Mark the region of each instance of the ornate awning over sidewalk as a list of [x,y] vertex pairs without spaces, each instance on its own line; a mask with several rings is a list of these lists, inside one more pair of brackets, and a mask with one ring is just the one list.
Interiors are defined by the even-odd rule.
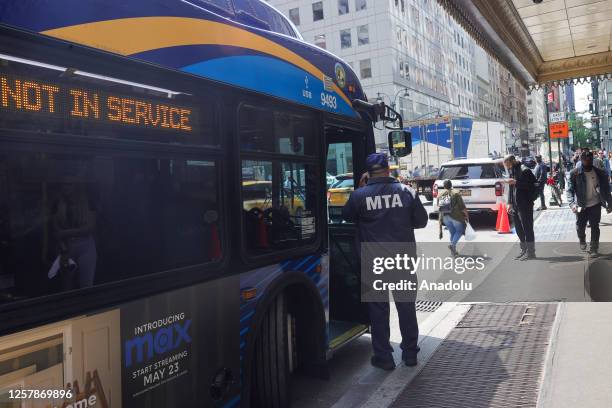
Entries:
[[506,65],[525,86],[535,86],[581,78],[605,75],[612,77],[612,0],[545,0],[537,4],[532,0],[438,0],[448,10],[485,49]]

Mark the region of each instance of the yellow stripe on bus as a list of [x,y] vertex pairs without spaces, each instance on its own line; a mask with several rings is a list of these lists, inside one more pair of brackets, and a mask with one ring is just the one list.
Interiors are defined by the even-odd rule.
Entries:
[[[170,47],[194,45],[209,45],[232,46],[259,51],[289,62],[297,66],[323,81],[324,73],[304,58],[290,50],[266,38],[243,29],[225,24],[207,20],[181,17],[137,17],[102,21],[75,25],[43,31],[40,33],[50,36],[127,56],[153,50]],[[334,82],[333,90],[351,106],[351,102],[341,89]]]

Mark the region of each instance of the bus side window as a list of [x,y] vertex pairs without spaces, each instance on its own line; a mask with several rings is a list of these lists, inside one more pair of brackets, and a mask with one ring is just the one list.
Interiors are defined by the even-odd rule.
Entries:
[[307,110],[288,109],[282,105],[270,102],[257,105],[246,102],[240,106],[238,121],[238,134],[241,151],[241,194],[244,248],[252,255],[308,246],[316,240],[316,219],[321,197],[321,191],[319,164],[317,157],[317,140],[320,132],[316,129],[317,118]]
[[260,252],[297,247],[311,242],[315,237],[316,181],[313,177],[315,169],[303,163],[276,161],[242,160],[242,184],[241,189],[245,246],[249,252]]
[[221,257],[220,224],[221,216],[218,208],[216,162],[211,160],[188,160],[183,158],[131,157],[124,154],[78,154],[16,151],[0,154],[0,303],[90,286],[173,269],[216,261]]

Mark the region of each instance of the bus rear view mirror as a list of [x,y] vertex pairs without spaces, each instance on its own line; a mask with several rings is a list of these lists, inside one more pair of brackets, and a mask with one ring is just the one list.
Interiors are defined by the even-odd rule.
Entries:
[[388,133],[388,138],[389,150],[391,156],[400,157],[404,157],[412,153],[412,142],[411,133],[407,131],[403,130],[395,130]]

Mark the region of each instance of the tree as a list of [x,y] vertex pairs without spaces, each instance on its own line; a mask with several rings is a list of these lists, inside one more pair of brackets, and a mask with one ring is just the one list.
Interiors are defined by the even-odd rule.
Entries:
[[592,148],[598,144],[594,141],[591,133],[591,129],[586,127],[585,124],[590,122],[581,115],[573,113],[570,116],[568,125],[573,132],[573,142],[574,146],[579,147],[587,147]]

